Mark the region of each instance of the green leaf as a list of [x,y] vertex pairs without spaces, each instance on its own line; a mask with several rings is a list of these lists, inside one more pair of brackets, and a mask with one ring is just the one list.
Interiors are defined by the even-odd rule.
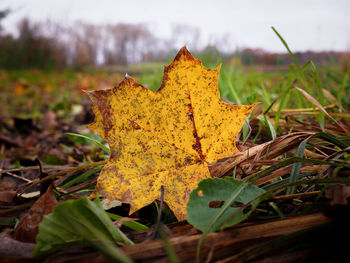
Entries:
[[[188,221],[194,226],[203,232],[210,228],[208,232],[213,232],[224,226],[231,226],[242,221],[248,217],[250,213],[244,213],[240,211],[237,212],[238,208],[236,207],[231,207],[231,205],[234,201],[239,204],[245,204],[265,192],[264,190],[242,181],[240,181],[230,177],[225,178],[211,178],[203,180],[198,184],[198,188],[197,188],[191,192],[189,201],[187,205]],[[222,208],[213,208],[209,207],[210,203],[214,201],[226,201]],[[235,193],[239,190],[239,195],[235,195],[235,199],[231,200],[231,195]],[[257,201],[252,203],[253,208],[257,206],[259,202]],[[216,215],[221,211],[220,216]]]
[[56,206],[51,214],[44,216],[42,221],[39,226],[39,232],[36,238],[36,246],[33,252],[33,256],[39,256],[49,254],[68,246],[85,243],[91,243],[94,245],[109,258],[119,262],[131,262],[131,260],[120,250],[115,246],[114,242],[121,244],[132,244],[132,242],[114,225],[105,212],[100,202],[97,198],[92,202],[86,197],[75,200],[66,201]]

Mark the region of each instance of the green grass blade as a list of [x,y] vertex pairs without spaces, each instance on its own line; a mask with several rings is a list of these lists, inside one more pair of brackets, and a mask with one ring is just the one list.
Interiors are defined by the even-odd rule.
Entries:
[[67,135],[74,136],[86,139],[94,142],[105,152],[109,155],[110,155],[110,149],[106,146],[102,144],[102,143],[95,139],[81,134],[73,133],[72,133],[69,132],[65,134]]
[[272,29],[276,34],[279,38],[285,47],[292,58],[294,62],[298,69],[299,70],[301,69],[300,65],[292,51],[290,49],[287,43],[279,33],[273,26]]
[[276,133],[275,129],[271,123],[266,115],[264,115],[264,117],[265,125],[267,126],[272,140],[275,140],[277,136],[276,137]]
[[279,209],[275,202],[269,202],[269,204],[275,211],[281,219],[286,217],[284,213]]
[[242,104],[242,102],[239,95],[237,93],[234,87],[233,86],[233,85],[229,78],[226,78],[226,82],[227,86],[228,87],[231,94],[235,101],[235,103],[240,104]]
[[297,157],[292,157],[288,159],[287,159],[276,164],[264,170],[257,173],[248,180],[252,183],[253,183],[257,181],[259,179],[270,174],[274,171],[292,164],[299,163],[306,163],[323,164],[333,166],[335,167],[350,168],[350,165],[338,162],[323,161],[323,160],[312,159]]
[[[129,228],[139,232],[143,232],[149,229],[148,227],[142,224],[135,221],[126,221],[122,223],[125,226]],[[113,220],[121,220],[123,217],[112,213],[106,212],[107,215]]]
[[310,59],[309,61],[308,61],[302,66],[301,71],[305,71],[307,68],[311,68],[311,69],[314,73],[316,70],[316,68],[314,64]]
[[278,130],[280,115],[281,111],[284,107],[287,97],[287,96],[291,89],[291,87],[290,87],[286,89],[285,89],[282,94],[281,97],[280,105],[279,106],[276,113],[275,118],[275,130]]
[[[302,163],[300,162],[293,164],[290,176],[289,177],[289,182],[292,183],[296,181],[299,175]],[[306,145],[308,143],[309,139],[313,138],[311,135],[310,137],[301,142],[301,143],[298,147],[296,153],[296,157],[303,157]],[[296,188],[297,187],[293,186],[289,188],[288,187],[286,195],[294,194],[296,190]]]
[[[329,134],[322,132],[313,135],[307,138],[303,141],[300,144],[297,149],[296,153],[296,157],[303,157],[306,146],[310,139],[315,138],[320,138],[333,144],[341,148],[342,149],[344,149],[348,147],[348,145]],[[296,181],[299,175],[302,163],[300,162],[293,164],[293,165],[289,179],[290,184],[291,183]],[[296,187],[294,186],[287,189],[287,193],[288,195],[293,194],[295,193]]]
[[350,74],[350,70],[349,68],[345,75],[343,79],[340,92],[338,92],[337,98],[338,102],[340,102],[342,104],[344,96],[347,97],[345,96],[346,94],[346,87],[349,80]]
[[[242,210],[248,207],[248,205],[249,205],[255,201],[260,200],[269,200],[272,195],[273,198],[273,193],[277,191],[279,191],[289,187],[306,184],[309,185],[322,184],[339,183],[346,184],[350,184],[350,178],[344,177],[334,177],[330,178],[325,178],[319,179],[321,178],[309,179],[302,179],[292,183],[288,183],[283,185],[279,185],[263,193],[255,198],[245,205],[239,208],[237,211]],[[251,208],[256,210],[256,207]],[[252,211],[247,212],[251,214]]]
[[262,91],[262,94],[266,104],[269,105],[272,103],[272,99],[269,92],[267,92],[265,85],[262,81],[260,86]]
[[165,250],[168,256],[169,262],[172,263],[176,263],[180,262],[173,248],[170,243],[168,238],[164,230],[162,224],[161,227],[159,229],[159,233],[160,237],[163,242]]
[[64,189],[66,189],[74,185],[84,182],[88,179],[88,177],[100,171],[101,171],[104,166],[99,166],[87,171],[80,175],[74,178],[66,183],[62,185],[63,184],[59,185]]

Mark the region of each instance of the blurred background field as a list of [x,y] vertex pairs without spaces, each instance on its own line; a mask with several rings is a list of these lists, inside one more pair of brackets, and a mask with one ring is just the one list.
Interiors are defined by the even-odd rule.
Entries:
[[[82,90],[103,89],[112,87],[118,84],[126,73],[151,90],[157,90],[161,85],[163,67],[171,62],[181,45],[188,45],[190,52],[206,66],[212,69],[222,63],[219,85],[222,98],[237,104],[260,102],[260,107],[264,110],[271,106],[266,113],[280,112],[284,109],[311,108],[315,109],[315,105],[294,89],[289,89],[294,85],[293,81],[299,82],[298,86],[306,91],[324,106],[332,105],[329,111],[334,114],[343,112],[349,108],[349,82],[350,54],[346,47],[346,36],[338,37],[339,43],[333,45],[326,41],[321,45],[310,48],[308,43],[330,31],[316,31],[315,36],[308,35],[309,39],[301,40],[284,35],[288,43],[298,41],[302,48],[293,51],[292,57],[269,26],[264,29],[270,31],[270,41],[260,43],[267,49],[259,48],[258,35],[256,43],[249,43],[245,46],[238,41],[232,41],[230,33],[222,33],[221,29],[210,38],[206,38],[208,33],[190,23],[172,23],[167,36],[156,31],[157,25],[144,22],[111,22],[95,23],[82,18],[78,21],[65,22],[57,15],[49,20],[35,8],[37,1],[33,1],[31,6],[21,1],[8,3],[1,0],[0,19],[0,104],[1,118],[8,121],[12,118],[31,118],[38,122],[47,110],[51,110],[59,117],[69,121],[78,111],[82,101],[89,103]],[[342,3],[332,4],[325,0],[319,5],[330,8],[325,19],[339,24],[343,16]],[[72,17],[80,15],[76,6],[61,2],[61,8],[72,7]],[[273,13],[270,9],[272,18],[279,24],[288,29],[283,19],[273,18]],[[49,5],[42,5],[43,10],[47,10],[48,14],[54,15]],[[92,15],[91,20],[103,10],[102,6]],[[317,21],[310,20],[310,26],[318,26]],[[269,42],[279,45],[275,52]],[[207,10],[207,3],[203,3],[203,12]],[[301,71],[298,67],[306,64],[306,68]],[[322,122],[323,113],[313,113],[322,115],[318,118]],[[92,8],[90,4],[86,2],[86,9]],[[322,45],[328,45],[328,49],[322,50]],[[242,21],[242,28],[246,26],[247,21]],[[266,4],[266,13],[271,4]],[[57,10],[57,14],[63,14],[61,10]],[[300,16],[301,22],[306,18]],[[317,12],[324,10],[318,7]],[[289,8],[297,8],[296,4]],[[191,10],[183,10],[186,14]],[[306,34],[300,29],[300,34]],[[334,18],[339,18],[339,23]]]
[[[312,103],[295,90],[289,90],[281,105],[281,94],[293,85],[292,80],[299,81],[304,89],[324,106],[337,104],[330,109],[330,112],[340,113],[349,108],[350,102],[349,96],[350,92],[349,77],[348,53],[301,53],[296,55],[296,60],[308,63],[310,56],[318,60],[322,58],[321,62],[310,65],[300,74],[292,64],[290,54],[267,54],[252,50],[246,50],[230,55],[221,54],[212,47],[205,50],[193,53],[196,58],[202,61],[205,66],[212,68],[222,65],[220,73],[219,84],[221,97],[237,104],[243,104],[259,102],[261,107],[266,109],[276,100],[270,111],[278,109],[316,108]],[[162,61],[152,62],[143,62],[127,65],[99,65],[89,64],[77,69],[69,66],[62,68],[43,68],[30,65],[23,67],[6,69],[6,67],[0,70],[0,84],[1,88],[0,103],[1,117],[7,119],[11,117],[41,119],[46,110],[53,110],[59,118],[69,120],[74,112],[74,107],[81,104],[81,100],[87,100],[87,96],[81,90],[87,90],[104,89],[116,86],[123,78],[126,73],[134,78],[141,84],[154,91],[158,89],[161,84],[164,66],[168,65],[174,56],[175,50],[166,55]],[[285,62],[281,63],[280,57],[285,57]],[[267,63],[263,57],[268,56]]]

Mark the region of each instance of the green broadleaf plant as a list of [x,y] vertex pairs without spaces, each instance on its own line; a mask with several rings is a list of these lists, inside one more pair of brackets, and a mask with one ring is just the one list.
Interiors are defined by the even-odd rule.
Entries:
[[92,202],[86,197],[75,200],[66,201],[54,207],[53,212],[45,216],[39,226],[39,232],[36,238],[36,246],[33,252],[33,256],[40,256],[53,253],[62,248],[78,244],[91,243],[109,258],[114,261],[121,262],[133,262],[114,244],[133,244],[113,223],[106,214],[100,202],[97,198]]
[[[190,195],[190,199],[187,205],[188,221],[197,228],[204,232],[206,231],[213,232],[224,226],[230,226],[239,223],[248,217],[250,213],[244,213],[241,211],[232,215],[236,211],[238,210],[238,207],[231,207],[231,204],[235,202],[244,205],[264,192],[264,190],[256,186],[230,177],[225,178],[210,178],[201,181],[198,186]],[[209,207],[210,203],[214,201],[226,201],[224,205],[220,208],[213,208]],[[237,191],[240,192],[233,201],[230,197]],[[216,216],[220,209],[224,210],[219,216]],[[253,208],[257,206],[259,202],[252,203]]]

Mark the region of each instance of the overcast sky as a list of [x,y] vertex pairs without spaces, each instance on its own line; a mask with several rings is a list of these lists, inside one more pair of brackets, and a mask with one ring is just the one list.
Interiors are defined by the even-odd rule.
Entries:
[[[201,33],[200,41],[203,46],[224,38],[228,39],[229,46],[233,50],[244,47],[261,48],[270,51],[286,51],[271,29],[273,25],[283,36],[293,51],[313,50],[317,51],[324,50],[350,50],[350,0],[230,0],[175,0],[171,1],[165,0],[52,0],[0,0],[0,9],[9,8],[13,11],[2,23],[5,30],[13,32],[19,19],[27,17],[34,21],[44,21],[48,19],[64,24],[70,24],[78,20],[86,22],[99,24],[108,23],[147,23],[155,35],[164,38],[169,38],[172,30],[173,25],[179,24],[188,25],[200,29]],[[179,43],[179,47],[185,44],[190,45],[187,40],[180,40],[188,43]]]

